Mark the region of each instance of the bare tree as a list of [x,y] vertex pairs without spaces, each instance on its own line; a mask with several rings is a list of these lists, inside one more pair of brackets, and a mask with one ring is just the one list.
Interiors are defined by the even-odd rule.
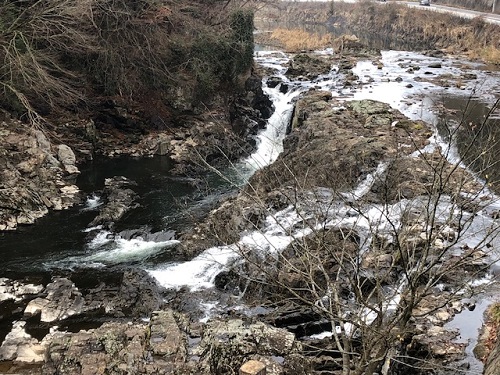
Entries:
[[[272,170],[265,170],[253,178],[241,197],[244,209],[234,214],[249,220],[247,225],[260,233],[260,243],[255,245],[248,241],[239,242],[239,252],[244,262],[238,266],[242,280],[239,287],[247,298],[261,302],[265,299],[275,307],[287,306],[287,310],[308,309],[319,321],[328,322],[330,334],[329,357],[337,371],[345,375],[358,374],[389,374],[398,369],[413,368],[412,373],[425,373],[432,364],[418,352],[424,350],[432,357],[432,341],[427,339],[434,334],[443,334],[442,325],[460,309],[460,301],[482,291],[475,281],[487,276],[490,265],[497,260],[500,228],[494,208],[497,201],[489,186],[465,167],[471,167],[480,175],[496,162],[489,152],[499,145],[491,136],[476,155],[469,152],[478,142],[479,128],[468,149],[464,149],[460,158],[451,162],[458,134],[467,130],[467,123],[448,124],[449,143],[433,149],[416,147],[417,151],[411,154],[401,149],[389,160],[383,161],[353,189],[337,188],[345,185],[345,181],[339,181],[336,188],[307,186],[307,170],[299,175],[286,157],[279,158]],[[266,218],[246,215],[250,212],[267,212]],[[487,127],[486,120],[477,126],[482,129]],[[255,210],[248,210],[249,202],[253,202]],[[411,124],[407,134],[411,136]]]

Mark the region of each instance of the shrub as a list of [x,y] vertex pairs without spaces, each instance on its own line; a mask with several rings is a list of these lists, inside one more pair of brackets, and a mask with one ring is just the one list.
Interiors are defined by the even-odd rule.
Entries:
[[0,0],[0,58],[4,63],[0,68],[0,86],[4,94],[0,100],[0,107],[27,114],[47,113],[55,109],[66,108],[75,109],[83,103],[100,96],[125,96],[129,98],[154,90],[166,92],[173,86],[190,84],[199,89],[198,99],[205,99],[223,85],[230,86],[238,75],[250,68],[253,57],[253,13],[238,9],[230,13],[229,7],[221,13],[217,6],[226,7],[227,1],[194,1],[189,4],[151,0],[60,0],[14,1]]

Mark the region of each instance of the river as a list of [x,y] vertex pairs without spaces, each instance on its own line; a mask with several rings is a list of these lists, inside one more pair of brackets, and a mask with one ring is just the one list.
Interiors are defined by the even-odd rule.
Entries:
[[[176,241],[157,243],[140,238],[124,239],[119,234],[121,230],[147,227],[150,231],[169,230],[184,231],[218,204],[225,195],[238,190],[256,170],[273,162],[282,150],[282,144],[292,115],[294,99],[312,87],[331,91],[334,97],[343,100],[370,98],[386,102],[412,119],[422,119],[435,127],[432,143],[448,149],[448,157],[451,162],[458,160],[461,144],[447,145],[449,129],[463,123],[473,127],[474,123],[488,122],[489,129],[498,129],[500,114],[498,109],[489,115],[489,110],[500,94],[500,73],[486,70],[478,63],[441,57],[431,57],[412,52],[388,50],[381,51],[381,69],[370,60],[359,61],[353,71],[359,78],[359,85],[345,87],[335,66],[330,73],[311,81],[291,81],[284,75],[290,56],[279,51],[258,50],[255,54],[256,62],[270,70],[292,89],[282,93],[279,86],[270,89],[263,80],[264,90],[274,102],[275,110],[266,127],[258,136],[257,149],[251,156],[207,178],[206,189],[195,188],[186,180],[169,176],[170,164],[166,158],[158,157],[143,159],[124,158],[97,160],[83,167],[77,184],[88,196],[85,204],[68,210],[51,214],[30,227],[22,227],[15,233],[0,233],[0,253],[3,261],[1,277],[21,278],[27,274],[41,272],[50,274],[84,268],[99,269],[117,265],[134,266],[147,270],[163,286],[170,289],[188,288],[194,291],[213,289],[215,276],[230,265],[241,260],[237,248],[244,246],[260,251],[281,251],[294,239],[306,235],[307,231],[289,233],[286,228],[292,228],[300,219],[293,209],[285,209],[268,221],[263,230],[244,234],[238,243],[207,249],[193,260],[178,259],[171,250]],[[104,178],[121,175],[137,182],[140,207],[132,211],[111,231],[89,227],[99,205]],[[200,301],[206,311],[206,318],[223,310],[225,306],[214,309],[218,302],[211,294],[210,299]],[[365,188],[366,181],[360,181],[360,191]],[[331,50],[324,50],[322,54],[331,54]]]

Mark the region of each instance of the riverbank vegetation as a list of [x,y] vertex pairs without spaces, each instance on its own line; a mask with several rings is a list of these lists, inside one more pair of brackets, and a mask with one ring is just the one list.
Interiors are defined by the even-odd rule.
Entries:
[[101,0],[80,1],[74,0],[0,1],[0,58],[2,62],[0,69],[0,108],[21,117],[27,114],[33,121],[52,112],[64,110],[75,111],[115,97],[126,98],[131,101],[148,101],[155,96],[167,102],[167,107],[175,107],[175,100],[181,100],[190,103],[208,102],[218,90],[232,88],[239,82],[237,77],[248,72],[252,64],[253,54],[253,17],[251,12],[244,10],[234,1],[194,1],[188,2],[143,0],[139,1],[121,0],[117,1]]
[[[379,4],[375,2],[361,2],[353,5],[341,2],[333,3],[295,3],[277,7],[269,6],[262,8],[257,14],[262,26],[266,28],[271,24],[273,28],[289,29],[289,32],[281,31],[271,34],[271,41],[290,49],[311,45],[315,48],[317,44],[311,44],[311,40],[324,43],[322,48],[331,46],[331,39],[322,36],[331,33],[339,35],[345,32],[356,35],[364,42],[381,48],[390,34],[393,48],[423,49],[442,49],[451,54],[461,55],[493,64],[500,65],[500,26],[488,23],[480,18],[470,20],[447,14],[427,11],[396,4]],[[318,29],[317,25],[323,25],[323,29]],[[295,30],[300,28],[302,35]],[[303,30],[313,31],[305,34]]]

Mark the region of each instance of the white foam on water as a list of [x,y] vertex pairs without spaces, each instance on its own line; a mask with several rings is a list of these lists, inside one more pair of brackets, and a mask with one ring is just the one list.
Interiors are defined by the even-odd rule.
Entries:
[[384,162],[379,163],[375,172],[368,174],[363,181],[360,182],[356,188],[351,192],[342,194],[347,198],[351,198],[354,200],[358,200],[367,194],[370,190],[375,182],[384,174],[388,167],[388,163]]
[[234,246],[213,247],[206,250],[196,257],[189,261],[180,263],[166,264],[147,271],[163,286],[170,289],[179,289],[184,286],[188,287],[193,291],[213,287],[215,278],[230,263],[240,258],[238,249]]
[[164,251],[181,243],[177,240],[162,241],[160,242],[146,241],[140,237],[128,240],[122,238],[106,230],[100,230],[91,241],[87,245],[86,253],[67,257],[62,259],[44,262],[45,267],[50,268],[59,267],[72,269],[83,265],[90,268],[101,268],[107,265],[141,261]]
[[148,271],[163,287],[177,290],[183,287],[187,287],[194,291],[214,287],[215,277],[221,272],[238,262],[244,260],[244,255],[247,251],[251,251],[255,254],[264,256],[275,254],[283,250],[294,240],[311,233],[312,228],[303,227],[295,228],[293,227],[303,219],[297,212],[292,213],[292,208],[288,207],[274,215],[267,216],[265,229],[261,231],[252,231],[244,234],[238,242],[230,245],[209,248],[196,257],[187,262],[168,264],[157,267]]
[[[100,230],[92,239],[86,246],[90,249],[98,249],[113,242],[114,240],[113,234],[110,231],[106,230]],[[96,228],[100,228],[98,227],[93,227]],[[90,227],[89,230],[90,232]]]
[[181,242],[177,240],[162,241],[160,242],[146,241],[141,238],[136,238],[128,240],[120,238],[116,238],[108,243],[112,245],[111,249],[107,248],[83,257],[83,262],[102,262],[112,264],[143,260],[164,250],[167,248],[176,246]]
[[95,194],[94,194],[90,196],[86,199],[85,207],[82,209],[88,211],[97,209],[98,207],[102,205],[101,197]]
[[303,90],[291,90],[284,94],[279,91],[279,86],[274,88],[270,88],[264,85],[264,91],[271,99],[274,105],[275,109],[268,121],[266,128],[259,132],[256,138],[257,146],[255,152],[241,162],[236,165],[236,168],[240,173],[245,181],[250,177],[258,170],[274,162],[283,150],[283,141],[286,135],[287,128],[291,120],[294,106],[293,99],[299,96]]
[[87,233],[88,233],[98,230],[100,230],[104,227],[101,225],[96,225],[98,226],[89,227],[82,230],[82,232]]

